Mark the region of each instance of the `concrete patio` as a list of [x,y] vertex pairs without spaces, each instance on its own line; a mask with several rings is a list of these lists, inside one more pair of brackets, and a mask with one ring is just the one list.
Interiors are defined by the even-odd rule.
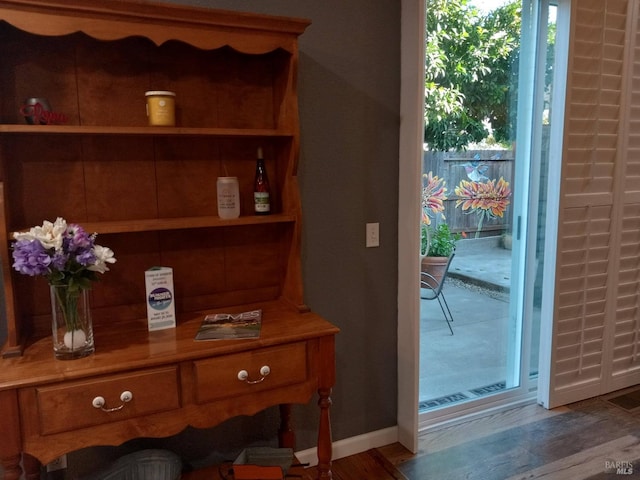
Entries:
[[488,394],[503,389],[506,375],[506,328],[509,304],[509,289],[511,277],[511,251],[502,247],[500,237],[490,237],[481,239],[465,239],[460,241],[443,290],[452,313],[454,336],[450,333],[438,302],[421,300],[421,329],[420,402],[421,410],[434,408]]

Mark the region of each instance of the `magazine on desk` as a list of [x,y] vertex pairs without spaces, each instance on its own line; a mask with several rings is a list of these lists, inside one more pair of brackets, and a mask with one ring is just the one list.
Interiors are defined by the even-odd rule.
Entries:
[[259,338],[261,327],[262,310],[255,310],[236,314],[231,314],[223,313],[206,315],[206,316],[195,337],[196,340],[246,339],[255,338]]

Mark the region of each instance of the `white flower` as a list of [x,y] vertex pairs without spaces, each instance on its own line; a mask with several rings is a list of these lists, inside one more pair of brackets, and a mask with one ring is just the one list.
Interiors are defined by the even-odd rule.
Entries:
[[42,244],[45,249],[51,249],[59,250],[62,248],[63,236],[67,228],[67,222],[59,216],[53,224],[49,221],[44,221],[42,226],[37,226],[32,228],[27,232],[18,232],[14,233],[14,239],[18,241],[22,240],[26,240],[30,241],[37,240]]
[[109,248],[98,245],[94,245],[93,253],[95,254],[96,258],[95,264],[88,266],[87,269],[91,271],[95,271],[99,273],[104,273],[109,270],[107,263],[115,263],[114,252]]

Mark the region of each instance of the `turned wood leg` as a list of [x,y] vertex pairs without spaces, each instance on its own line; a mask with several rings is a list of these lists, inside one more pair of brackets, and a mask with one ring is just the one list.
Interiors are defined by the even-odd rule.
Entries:
[[331,388],[322,388],[318,390],[319,396],[318,404],[320,408],[320,413],[317,450],[318,454],[318,479],[332,479],[331,467],[332,451],[332,441],[330,421],[330,414],[329,410],[332,403],[330,396],[331,392]]
[[21,458],[21,438],[19,418],[20,418],[17,394],[17,390],[4,390],[0,392],[0,436],[0,460],[4,468],[4,479],[9,480],[17,480],[21,477],[22,471],[20,464]]
[[18,480],[21,476],[22,472],[20,464],[21,455],[9,457],[1,459],[4,470],[4,480]]
[[292,421],[292,406],[289,404],[280,404],[280,418],[279,441],[279,446],[282,448],[288,448],[295,449],[295,434]]
[[26,480],[40,480],[41,476],[41,464],[39,460],[32,456],[27,454],[23,454],[23,465],[25,472],[25,476]]

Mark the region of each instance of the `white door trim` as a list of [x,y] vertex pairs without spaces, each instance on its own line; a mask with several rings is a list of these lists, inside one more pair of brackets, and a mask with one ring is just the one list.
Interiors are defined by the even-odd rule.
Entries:
[[398,441],[414,454],[418,448],[419,355],[419,320],[420,310],[419,287],[419,272],[420,223],[421,213],[420,202],[421,166],[423,153],[424,109],[425,0],[401,0],[401,86],[399,166],[398,259],[398,404],[397,420],[398,426]]

